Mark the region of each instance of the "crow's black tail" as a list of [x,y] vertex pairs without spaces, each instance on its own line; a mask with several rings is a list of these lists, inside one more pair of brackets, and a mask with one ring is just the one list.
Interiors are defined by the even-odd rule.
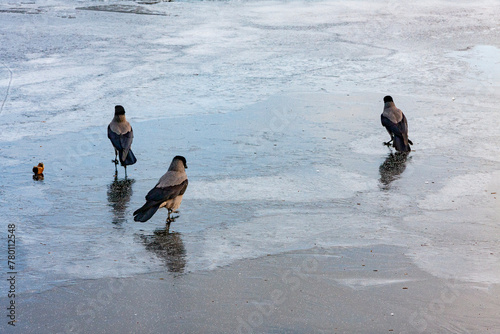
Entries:
[[[124,161],[120,161],[122,166],[126,166],[135,164],[137,161],[136,157],[135,156],[132,151],[133,150],[129,150],[126,158]],[[122,152],[120,152],[120,157],[122,154]]]
[[151,206],[151,204],[147,202],[144,206],[140,208],[133,213],[134,217],[134,221],[145,222],[148,220],[155,214],[159,207],[159,204]]
[[408,139],[404,137],[400,136],[395,136],[394,139],[393,145],[395,149],[399,152],[410,152],[411,150],[410,144],[408,143]]

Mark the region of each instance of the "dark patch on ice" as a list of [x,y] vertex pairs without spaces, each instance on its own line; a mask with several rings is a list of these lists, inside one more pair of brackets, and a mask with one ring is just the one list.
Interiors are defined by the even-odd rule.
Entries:
[[137,1],[138,4],[144,4],[148,5],[157,4],[163,2],[173,2],[173,0],[152,0],[150,1]]
[[391,182],[399,178],[406,168],[406,164],[408,157],[408,153],[390,153],[385,160],[379,167],[380,177],[380,181],[382,184],[384,190],[388,190]]
[[177,232],[170,233],[164,228],[155,230],[152,235],[141,235],[140,237],[147,250],[153,252],[156,256],[164,261],[169,271],[176,273],[183,273],[186,265],[186,253],[183,241],[182,242],[181,234]]
[[7,13],[26,14],[39,14],[43,12],[41,9],[33,8],[10,8],[8,9],[0,9],[0,13]]
[[109,204],[108,205],[112,207],[113,211],[113,224],[120,224],[126,221],[126,211],[128,207],[132,193],[132,186],[135,181],[134,179],[127,179],[119,180],[115,179],[108,187],[107,196]]
[[77,10],[101,11],[112,12],[123,13],[136,14],[147,15],[168,16],[168,14],[164,13],[151,11],[140,6],[126,5],[104,5],[100,6],[76,7]]
[[356,22],[340,22],[336,23],[325,23],[314,25],[285,25],[273,26],[271,25],[251,24],[252,28],[253,27],[265,30],[281,30],[304,31],[311,31],[322,30],[335,27],[344,26],[350,25]]

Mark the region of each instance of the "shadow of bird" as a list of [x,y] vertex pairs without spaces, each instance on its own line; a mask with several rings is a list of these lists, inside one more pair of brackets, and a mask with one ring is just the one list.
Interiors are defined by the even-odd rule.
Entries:
[[176,273],[183,273],[186,265],[186,251],[180,233],[177,232],[171,233],[166,228],[155,230],[152,235],[142,235],[140,236],[144,245],[147,250],[152,252],[159,258],[164,261],[169,271]]
[[408,153],[401,153],[390,153],[385,160],[379,167],[380,179],[384,189],[386,190],[390,188],[390,183],[399,178],[406,168],[406,163],[408,159]]
[[112,207],[113,215],[113,224],[120,224],[126,221],[125,214],[133,192],[132,190],[132,186],[135,181],[134,179],[126,179],[118,180],[116,177],[113,182],[108,185],[107,197],[108,201],[108,205]]

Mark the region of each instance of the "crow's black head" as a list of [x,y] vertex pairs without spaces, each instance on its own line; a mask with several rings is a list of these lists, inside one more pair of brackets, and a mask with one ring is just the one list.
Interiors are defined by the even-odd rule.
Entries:
[[115,116],[122,115],[126,114],[125,113],[125,111],[123,107],[124,106],[118,105],[116,105],[115,108]]
[[393,100],[391,96],[385,96],[384,99],[384,103],[391,102],[393,102]]
[[173,161],[178,160],[182,161],[184,166],[184,168],[188,168],[187,166],[186,159],[182,156],[175,156],[173,159]]

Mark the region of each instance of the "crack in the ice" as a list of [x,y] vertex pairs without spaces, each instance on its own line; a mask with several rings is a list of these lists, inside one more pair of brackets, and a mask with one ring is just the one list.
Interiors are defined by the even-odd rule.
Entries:
[[9,71],[9,81],[4,99],[3,98],[2,104],[0,107],[0,116],[2,115],[4,107],[5,104],[9,95],[10,90],[12,81],[13,74],[11,69],[4,63],[2,61],[2,65]]

